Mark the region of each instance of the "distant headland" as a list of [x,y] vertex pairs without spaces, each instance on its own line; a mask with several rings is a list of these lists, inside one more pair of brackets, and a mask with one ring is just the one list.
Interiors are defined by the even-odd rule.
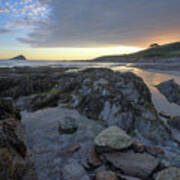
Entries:
[[178,58],[179,60],[180,54],[180,42],[177,42],[173,43],[161,45],[159,45],[156,43],[152,44],[146,49],[135,53],[122,55],[106,56],[99,57],[93,60],[96,62],[137,62],[152,62],[150,61],[160,62],[161,60],[174,59]]
[[25,56],[21,55],[14,57],[9,60],[27,60]]

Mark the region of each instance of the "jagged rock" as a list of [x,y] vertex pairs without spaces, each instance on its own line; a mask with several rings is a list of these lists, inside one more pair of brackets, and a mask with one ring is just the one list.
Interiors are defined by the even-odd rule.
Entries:
[[71,117],[66,117],[65,119],[60,121],[59,124],[59,133],[62,134],[71,134],[75,132],[78,128],[78,126],[76,122],[76,119],[74,119]]
[[163,82],[156,86],[161,93],[166,97],[169,102],[178,104],[179,106],[180,104],[180,86],[173,80],[169,80],[164,82]]
[[16,109],[15,109],[12,98],[6,97],[8,98],[1,98],[0,101],[0,120],[6,119],[8,118],[12,118],[19,119],[19,121],[21,117],[20,116],[20,112]]
[[113,126],[108,128],[103,131],[96,137],[94,142],[97,150],[99,151],[97,152],[105,152],[115,150],[122,150],[128,148],[132,143],[131,137],[126,134],[126,132],[119,128],[115,126]]
[[47,67],[40,67],[36,68],[24,67],[22,68],[17,68],[1,69],[0,76],[0,97],[11,97],[14,99],[16,99],[22,96],[27,96],[36,94],[41,93],[45,93],[48,95],[55,92],[50,92],[50,91],[57,83],[63,72],[64,72],[68,69],[66,68],[61,68],[59,69]]
[[172,127],[178,130],[180,130],[180,116],[175,117],[170,119],[168,119],[168,124]]
[[106,160],[110,163],[116,168],[120,170],[125,174],[131,176],[140,178],[145,179],[151,175],[152,173],[157,167],[159,163],[153,156],[143,153],[144,154],[139,153],[135,153],[130,151],[131,152],[122,153],[116,152],[118,153],[109,153],[105,154],[105,156]]
[[167,142],[170,138],[170,134],[166,127],[162,124],[154,107],[152,104],[150,92],[143,80],[132,73],[128,72],[125,73],[115,72],[109,69],[98,68],[100,69],[92,68],[77,72],[63,73],[68,69],[66,68],[37,67],[39,68],[21,68],[3,69],[0,73],[0,97],[5,96],[9,96],[16,99],[22,96],[35,96],[34,98],[30,97],[30,100],[24,99],[25,103],[21,103],[21,109],[26,110],[36,110],[48,107],[53,107],[58,105],[58,103],[62,103],[69,108],[76,108],[80,113],[84,114],[88,118],[102,122],[104,125],[109,126],[115,125],[121,128],[134,137],[142,136],[142,137],[151,141],[154,143],[158,144]]
[[90,180],[85,170],[84,169],[79,163],[73,161],[71,162],[70,162],[63,167],[61,171],[62,173],[62,179],[65,180]]
[[180,169],[176,168],[168,168],[170,169],[166,169],[159,172],[156,178],[156,180],[180,180]]
[[[25,178],[26,175],[30,168],[28,169],[30,162],[27,152],[27,150],[26,146],[24,142],[24,137],[19,135],[18,129],[20,128],[21,124],[19,111],[14,107],[14,104],[11,98],[2,98],[4,99],[0,99],[0,179],[7,179],[7,180],[11,179],[16,180]],[[33,173],[34,180],[36,180],[36,174],[34,170]]]
[[101,171],[97,172],[96,176],[96,180],[118,180],[118,178],[114,172],[110,171]]

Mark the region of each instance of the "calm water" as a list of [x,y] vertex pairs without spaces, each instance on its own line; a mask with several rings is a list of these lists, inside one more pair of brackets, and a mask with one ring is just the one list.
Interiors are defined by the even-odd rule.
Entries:
[[[19,67],[28,66],[32,67],[43,66],[60,67],[92,67],[108,67],[112,65],[113,67],[114,63],[91,63],[87,61],[69,61],[46,61],[40,60],[42,61],[36,60],[30,60],[26,61],[18,60],[0,60],[0,68],[3,67]],[[120,63],[121,65],[126,64],[124,63]]]

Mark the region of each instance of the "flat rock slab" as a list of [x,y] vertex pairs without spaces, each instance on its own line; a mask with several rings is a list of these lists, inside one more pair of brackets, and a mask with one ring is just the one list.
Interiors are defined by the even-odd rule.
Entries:
[[148,154],[143,153],[143,154],[131,152],[130,150],[130,152],[122,153],[119,152],[115,153],[106,153],[105,156],[106,160],[110,163],[115,167],[119,169],[125,174],[131,176],[140,178],[145,179],[151,175],[154,170],[155,170],[159,163],[154,157]]
[[65,180],[90,180],[85,170],[79,163],[73,161],[69,163],[64,166],[62,170],[62,179]]
[[118,178],[114,172],[110,171],[101,171],[97,172],[96,176],[96,180],[118,180]]
[[180,180],[180,168],[168,168],[170,169],[161,170],[163,171],[159,172],[156,178],[156,180]]
[[113,126],[111,127],[110,127],[101,132],[95,139],[95,145],[98,152],[101,151],[106,152],[104,151],[118,150],[122,150],[128,148],[132,143],[131,137],[127,135],[125,131],[120,128],[116,127],[117,126]]

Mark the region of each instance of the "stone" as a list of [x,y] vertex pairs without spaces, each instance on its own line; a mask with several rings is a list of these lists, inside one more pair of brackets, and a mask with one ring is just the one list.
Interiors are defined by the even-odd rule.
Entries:
[[12,175],[12,171],[13,161],[12,153],[6,148],[1,148],[0,151],[0,179],[11,179]]
[[70,162],[63,167],[61,171],[62,173],[62,179],[65,180],[90,180],[86,172],[82,166],[78,163],[74,161]]
[[172,79],[164,82],[163,82],[156,86],[161,93],[166,97],[169,102],[178,104],[179,106],[180,104],[180,86]]
[[73,134],[78,128],[78,126],[76,122],[76,119],[74,119],[70,117],[67,117],[65,118],[59,122],[59,133],[62,134]]
[[176,117],[169,119],[167,120],[169,121],[167,121],[170,126],[178,130],[180,130],[180,116],[176,116]]
[[122,129],[115,126],[111,126],[113,127],[110,127],[101,132],[95,139],[94,143],[97,150],[102,152],[106,152],[114,150],[118,151],[119,150],[127,149],[132,143],[131,137],[126,134],[126,132],[122,130]]
[[163,170],[158,173],[156,179],[154,180],[180,180],[180,168],[169,168],[164,170]]
[[145,149],[144,145],[137,141],[135,141],[134,143],[133,141],[132,147],[134,151],[139,153],[143,153]]
[[159,163],[154,157],[150,155],[145,153],[141,154],[142,153],[136,153],[129,151],[130,152],[120,153],[122,152],[110,153],[106,153],[104,158],[116,168],[120,170],[125,174],[129,176],[137,177],[140,178],[145,179],[151,175],[152,173],[157,167]]
[[78,143],[71,145],[66,148],[60,151],[62,152],[59,153],[73,153],[79,150],[81,147],[79,143]]
[[101,165],[102,163],[97,153],[96,152],[94,147],[93,147],[91,148],[90,149],[88,155],[88,161],[91,166],[97,167]]
[[96,180],[118,180],[118,178],[114,172],[110,171],[101,171],[97,172],[96,176]]

